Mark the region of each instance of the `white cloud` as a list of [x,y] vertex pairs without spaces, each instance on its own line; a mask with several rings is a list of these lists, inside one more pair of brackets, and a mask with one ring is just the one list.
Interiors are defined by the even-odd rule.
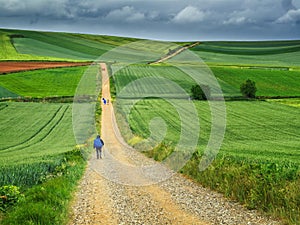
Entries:
[[279,18],[278,18],[276,22],[279,23],[292,23],[296,22],[294,23],[300,22],[300,9],[295,10],[293,9],[291,10],[290,10],[284,15]]
[[135,10],[133,7],[129,6],[124,6],[123,8],[114,10],[109,12],[106,17],[106,19],[113,21],[117,21],[122,22],[122,21],[133,22],[141,21],[145,19],[145,15],[143,13],[135,11]]
[[246,22],[246,18],[244,17],[238,17],[234,18],[230,18],[222,23],[225,25],[240,25],[245,23]]
[[177,23],[181,24],[188,23],[194,23],[203,21],[205,17],[206,16],[204,12],[199,10],[198,8],[191,6],[187,6],[176,15],[173,19],[174,22]]
[[240,11],[235,11],[230,14],[229,14],[228,18],[224,18],[224,21],[221,23],[224,25],[240,25],[247,24],[255,22],[256,21],[252,18],[262,19],[256,17],[256,13],[252,10],[248,9]]
[[151,11],[149,12],[148,12],[147,16],[150,20],[154,20],[158,18],[159,18],[159,12],[157,11]]

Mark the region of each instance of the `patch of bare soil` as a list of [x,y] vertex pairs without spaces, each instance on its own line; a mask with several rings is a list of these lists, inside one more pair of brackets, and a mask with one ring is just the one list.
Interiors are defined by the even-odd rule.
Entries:
[[69,67],[76,66],[83,66],[92,64],[89,62],[42,62],[19,62],[15,61],[13,62],[0,62],[0,74],[4,74],[8,73],[25,71],[30,70],[44,69],[51,68]]

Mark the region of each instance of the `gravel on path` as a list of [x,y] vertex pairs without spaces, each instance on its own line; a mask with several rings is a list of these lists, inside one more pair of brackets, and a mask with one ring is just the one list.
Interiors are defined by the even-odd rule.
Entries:
[[[230,200],[226,199],[220,194],[205,188],[179,174],[173,173],[167,173],[169,178],[159,182],[150,178],[149,171],[158,172],[154,170],[145,171],[136,169],[136,166],[145,165],[149,165],[150,160],[140,153],[136,151],[131,151],[124,144],[120,137],[116,137],[115,129],[114,118],[112,104],[103,106],[102,117],[102,136],[105,141],[105,149],[103,159],[98,160],[94,153],[89,161],[88,167],[79,187],[74,205],[72,206],[73,212],[70,224],[151,224],[196,224],[200,225],[209,224],[225,224],[232,225],[236,224],[251,225],[276,225],[281,223],[252,210],[248,210],[239,204]],[[100,64],[103,77],[103,84],[102,95],[109,99],[110,97],[107,69],[105,64]],[[139,163],[130,165],[135,159],[139,159]],[[150,162],[154,165],[157,162]],[[131,182],[136,185],[130,185]]]

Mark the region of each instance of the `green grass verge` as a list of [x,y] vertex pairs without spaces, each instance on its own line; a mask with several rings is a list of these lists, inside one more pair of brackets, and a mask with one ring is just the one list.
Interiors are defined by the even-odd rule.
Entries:
[[73,200],[73,195],[79,180],[82,176],[86,165],[86,161],[83,158],[79,150],[75,150],[64,154],[64,161],[60,166],[56,167],[57,170],[53,173],[53,177],[40,185],[37,185],[29,189],[24,192],[25,198],[18,203],[14,208],[8,211],[2,219],[1,224],[5,225],[22,224],[26,225],[27,224],[55,224],[59,225],[68,223],[69,216],[69,209],[72,198]]
[[246,159],[229,156],[220,157],[214,160],[211,166],[203,172],[198,171],[198,167],[201,157],[196,154],[186,165],[181,172],[189,176],[203,185],[217,191],[223,193],[226,197],[237,200],[243,204],[249,209],[257,209],[277,218],[281,219],[284,224],[299,224],[300,220],[300,195],[298,190],[300,183],[300,168],[299,164],[288,163],[275,163],[272,161],[253,161]]

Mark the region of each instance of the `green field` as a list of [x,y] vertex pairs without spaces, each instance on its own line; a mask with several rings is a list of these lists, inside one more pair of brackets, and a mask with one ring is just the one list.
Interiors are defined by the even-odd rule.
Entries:
[[[145,78],[154,78],[152,83],[147,83],[148,87],[144,87],[141,91],[148,94],[155,93],[160,93],[164,96],[177,97],[181,97],[177,90],[170,90],[162,86],[165,85],[160,83],[159,78],[164,78],[176,83],[189,94],[191,86],[195,84],[195,82],[190,76],[185,76],[183,72],[176,67],[166,66],[158,66],[138,65],[126,67],[113,76],[117,79],[115,79],[117,92],[118,92],[127,85],[131,82],[140,79]],[[157,78],[157,80],[154,79]]]
[[[297,114],[298,108],[273,102],[266,102],[260,101],[254,102],[232,101],[226,102],[227,114],[227,127],[224,141],[220,152],[257,159],[270,159],[299,161],[300,136],[297,132],[300,126],[300,120]],[[176,142],[181,129],[176,110],[172,110],[164,100],[153,100],[143,100],[142,103],[136,104],[132,113],[130,126],[136,135],[145,138],[149,132],[147,127],[149,122],[152,117],[161,116],[172,125],[170,132],[174,134],[174,138],[169,134],[166,141]],[[191,78],[185,75],[179,69],[166,66],[130,66],[114,75],[117,92],[136,79],[152,76],[157,77],[160,75],[177,83],[188,92],[190,87],[193,85]],[[265,92],[261,91],[264,95],[288,95],[292,96],[298,93],[300,85],[297,85],[297,79],[292,79],[298,75],[291,72],[286,72],[287,79],[283,75],[282,71],[273,73],[268,76],[263,70],[261,74],[254,70],[251,79],[257,77],[257,86],[263,82],[267,88],[263,89]],[[210,131],[210,113],[209,108],[206,103],[196,101],[201,127],[201,139],[206,140]],[[135,90],[140,90],[140,93],[146,93],[150,96],[156,94],[154,86],[164,90],[160,92],[162,98],[177,98],[179,94],[165,86],[160,88],[158,82],[154,83],[149,82],[144,85],[136,84]],[[233,81],[229,84],[232,89],[245,79],[249,74],[243,75],[237,71],[238,75],[230,74],[227,76],[218,76],[225,88],[230,86],[227,82]],[[180,104],[184,108],[188,99],[182,99]],[[233,69],[224,68],[223,70],[232,73]],[[280,84],[283,88],[275,92]],[[236,93],[238,93],[238,87],[236,87]],[[193,124],[192,120],[187,123]],[[268,84],[267,80],[272,80]]]
[[269,96],[267,97],[277,96],[286,97],[291,96],[291,97],[300,95],[300,71],[273,70],[259,69],[245,69],[225,67],[212,67],[211,69],[213,73],[217,78],[222,88],[223,92],[225,96],[240,96],[240,85],[248,79],[255,81],[257,89],[256,96]]
[[11,33],[9,32],[4,32],[6,31],[0,29],[0,50],[1,48],[0,55],[0,61],[5,61],[10,60],[14,61],[17,60],[36,60],[40,61],[47,60],[53,60],[57,61],[66,60],[61,58],[56,57],[42,56],[38,56],[38,54],[32,54],[34,55],[27,54],[21,53],[23,52],[18,52],[15,47],[12,43],[12,38],[10,37]]
[[[242,69],[226,67],[210,67],[213,74],[217,79],[222,89],[224,96],[234,97],[235,96],[241,96],[240,90],[240,86],[245,80],[250,79],[256,82],[257,90],[257,96],[277,97],[278,96],[287,97],[300,96],[300,71],[286,71],[276,70],[254,69]],[[191,77],[185,74],[178,68],[170,66],[154,66],[136,65],[124,69],[115,75],[117,91],[119,91],[128,84],[133,81],[145,77],[162,77],[170,80],[176,83],[188,93],[190,93],[191,86],[195,84],[195,82]],[[173,95],[173,97],[180,97],[177,93],[167,88],[162,88],[158,87],[156,88],[165,91],[165,95]],[[145,92],[156,92],[153,88],[153,84],[149,84],[149,86]],[[160,85],[157,81],[155,85]]]
[[[300,120],[297,114],[298,108],[272,102],[226,102],[227,112],[227,126],[224,141],[220,150],[220,157],[223,155],[230,155],[255,161],[266,161],[270,160],[278,162],[285,161],[291,161],[300,163],[299,157],[300,137],[298,130],[300,125]],[[175,109],[163,100],[144,100],[136,105],[132,111],[130,117],[130,126],[136,136],[146,138],[149,134],[149,122],[154,117],[160,116],[165,120],[169,126],[168,134],[165,140],[167,143],[171,142],[176,144],[181,130],[180,121],[177,113]],[[203,148],[207,143],[210,131],[211,122],[210,124],[211,116],[207,103],[203,102],[195,102],[198,112],[201,126],[199,146],[199,151],[203,152]],[[182,100],[181,104],[184,108],[186,101]],[[186,123],[193,123],[193,119]],[[169,110],[160,110],[167,108]]]
[[[57,157],[60,158],[59,154],[72,150],[76,144],[73,133],[72,124],[72,109],[71,104],[57,104],[53,103],[49,104],[33,103],[22,103],[4,102],[0,104],[0,115],[1,119],[0,126],[6,132],[1,132],[0,136],[1,144],[0,152],[1,152],[0,162],[1,168],[14,167],[20,165],[21,168],[29,164],[38,164],[41,162],[48,162],[55,161]],[[6,176],[10,177],[13,174],[2,174],[1,185],[9,184]],[[28,175],[21,179],[30,179],[26,177],[32,177],[31,174],[36,171],[27,171]],[[16,177],[14,179],[18,180],[20,178]],[[23,185],[18,183],[15,185]]]
[[120,45],[127,44],[138,39],[95,35],[65,33],[45,32],[18,30],[10,30],[0,29],[0,48],[5,50],[0,53],[0,60],[60,60],[69,61],[71,60],[76,61],[85,60],[91,61],[96,59],[106,52]]
[[275,67],[299,67],[300,65],[299,61],[300,53],[300,41],[267,41],[265,42],[205,42],[193,48],[192,51],[200,57],[204,61],[209,64],[228,65],[250,66]]
[[67,96],[73,96],[77,87],[78,83],[88,67],[78,67],[62,68],[30,71],[14,73],[9,74],[0,76],[0,86],[11,92],[9,93],[4,92],[0,97],[10,97],[11,94],[12,93],[19,96],[42,97]]

